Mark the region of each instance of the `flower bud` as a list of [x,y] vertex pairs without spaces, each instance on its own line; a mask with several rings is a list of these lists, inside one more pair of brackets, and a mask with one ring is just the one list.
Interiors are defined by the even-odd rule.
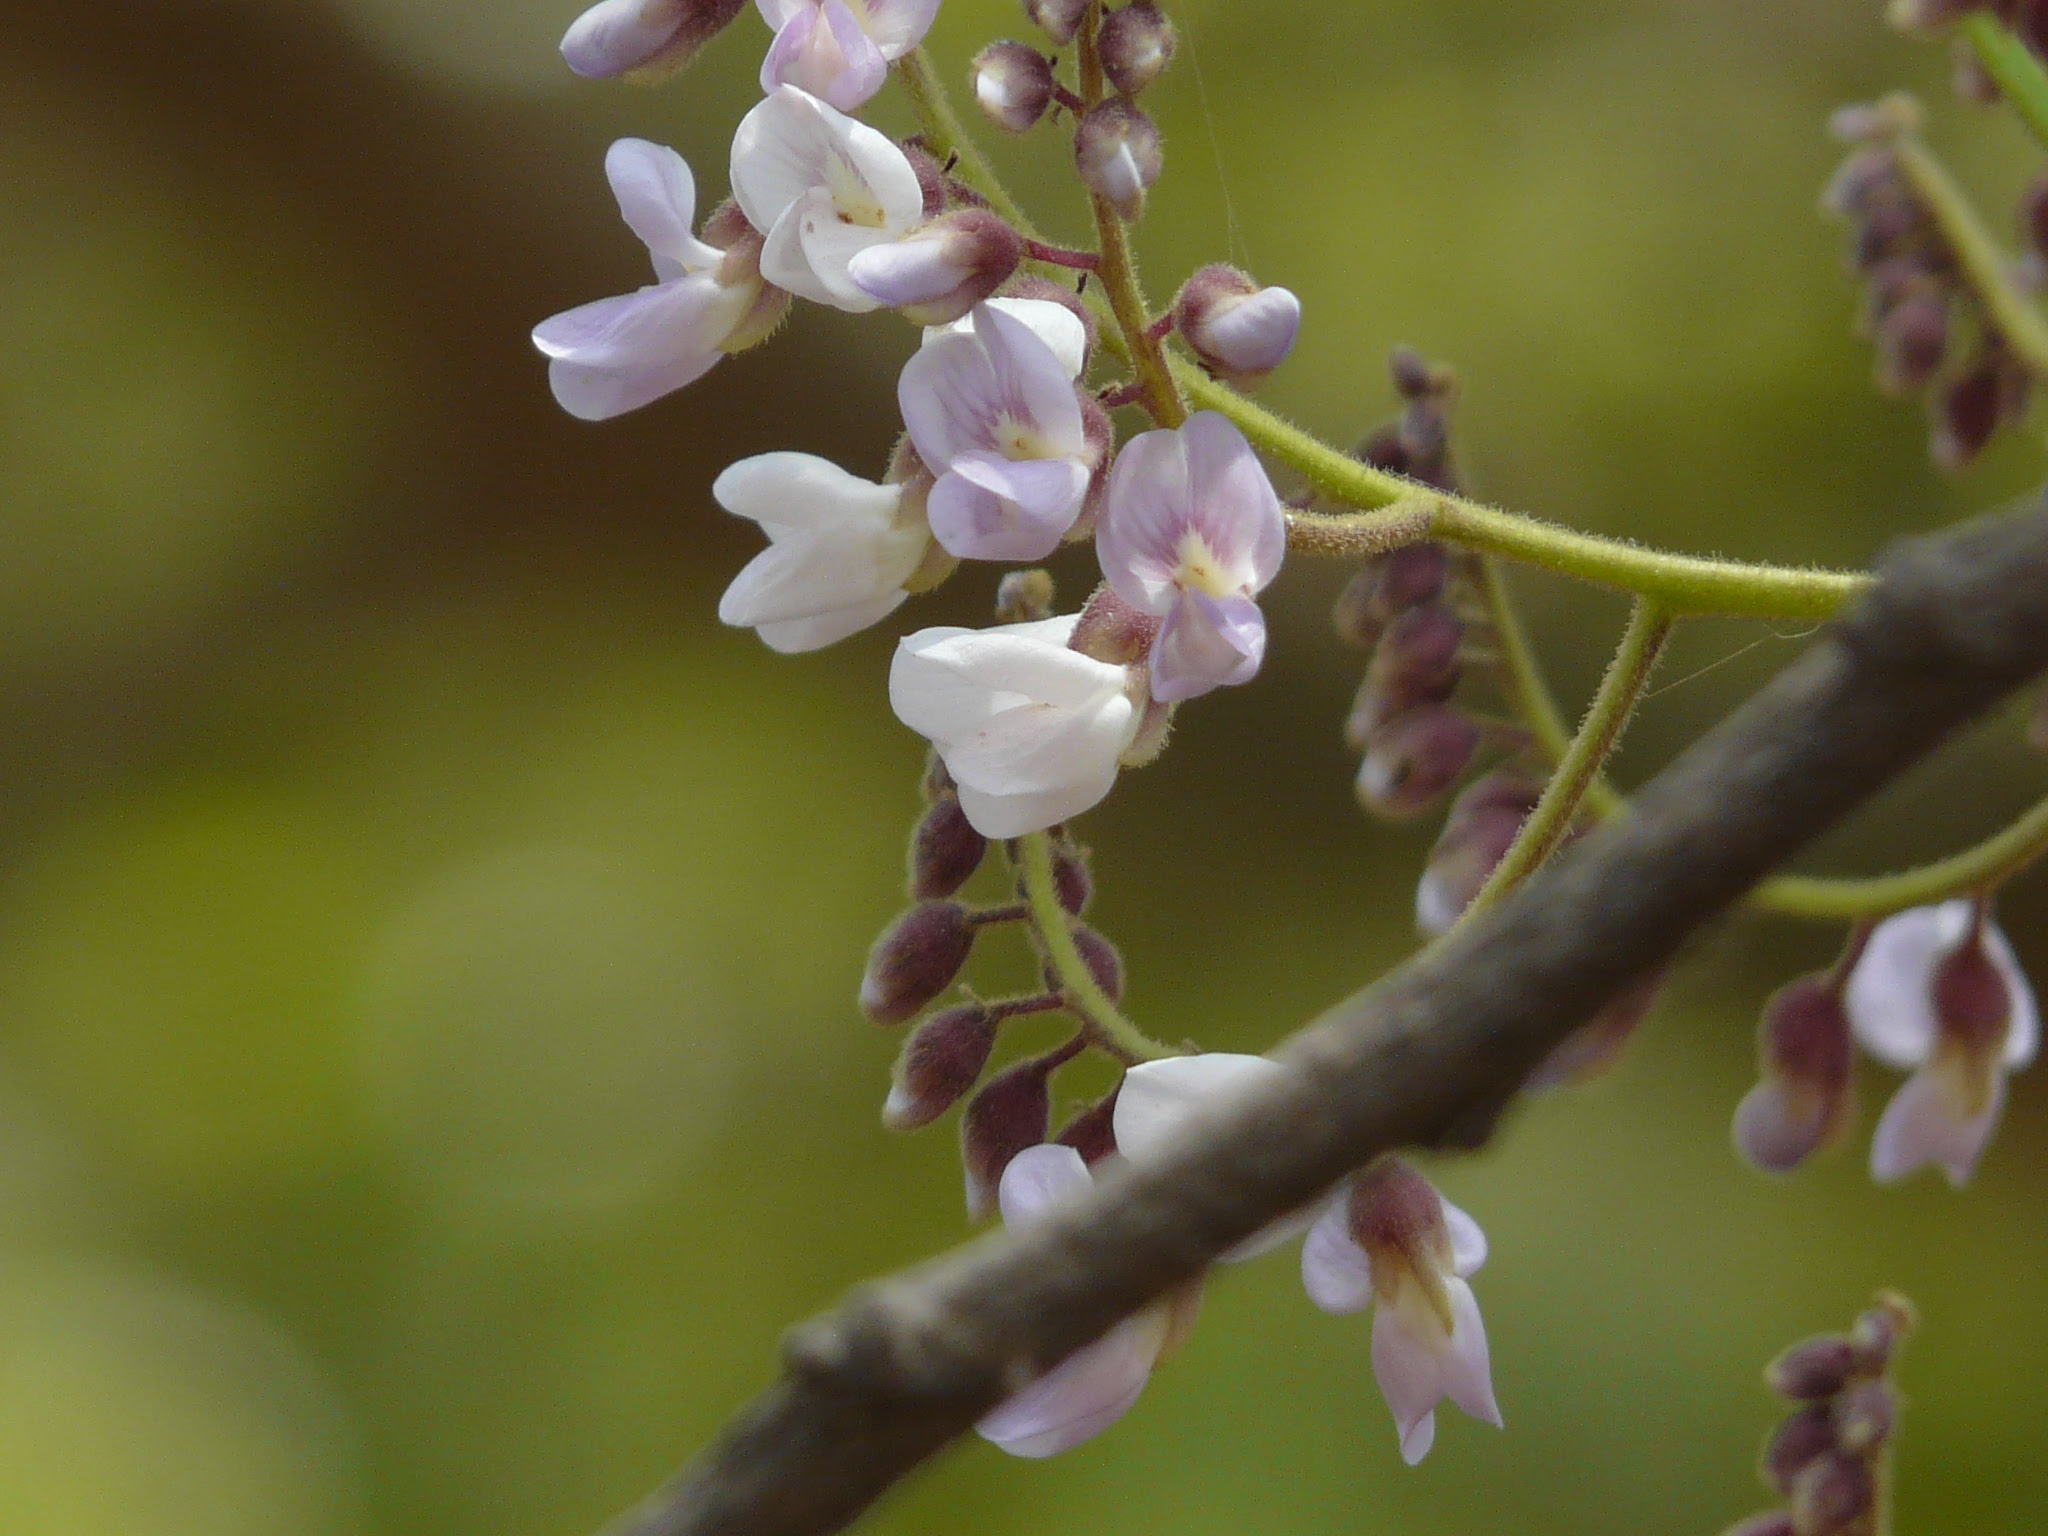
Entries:
[[852,282],[877,303],[900,311],[915,324],[933,326],[959,320],[1013,275],[1023,256],[1023,239],[990,210],[968,207],[939,216],[900,240],[868,247],[852,257],[847,269]]
[[1932,987],[1934,1010],[1942,1044],[1992,1064],[1999,1060],[2013,1012],[2011,992],[1984,945],[1981,932],[1973,933],[1941,960],[1933,970]]
[[1837,1441],[1846,1454],[1867,1459],[1890,1439],[1897,1418],[1897,1397],[1891,1386],[1883,1380],[1865,1380],[1850,1386],[1837,1397],[1831,1408]]
[[1799,1473],[1792,1488],[1790,1509],[1795,1536],[1830,1536],[1843,1532],[1870,1508],[1874,1495],[1874,1480],[1870,1469],[1862,1460],[1831,1453],[1817,1458]]
[[946,209],[949,199],[949,180],[943,164],[930,151],[920,135],[906,140],[900,146],[917,177],[921,191],[923,216],[928,219],[935,218]]
[[985,114],[998,126],[1012,133],[1026,132],[1043,117],[1054,96],[1055,80],[1051,63],[1035,49],[1015,41],[998,41],[983,49],[971,63],[974,97]]
[[860,992],[861,1007],[869,1019],[878,1024],[894,1024],[912,1017],[951,986],[970,955],[975,931],[964,908],[953,901],[926,901],[906,912],[883,933],[871,951]]
[[1105,1097],[1076,1114],[1054,1138],[1058,1143],[1074,1148],[1091,1168],[1118,1150],[1115,1139],[1113,1122],[1116,1102],[1121,1086],[1121,1081]]
[[1452,805],[1439,838],[1430,853],[1416,891],[1417,929],[1432,938],[1448,931],[1483,886],[1512,843],[1540,797],[1542,786],[1519,774],[1502,769],[1481,777],[1461,792]]
[[[1120,954],[1112,943],[1097,931],[1083,924],[1072,924],[1072,937],[1084,963],[1095,983],[1112,1002],[1121,1002],[1124,984],[1123,963]],[[1044,978],[1048,987],[1058,990],[1060,984],[1058,976],[1049,964],[1044,969]]]
[[1068,647],[1101,662],[1128,666],[1142,660],[1148,654],[1162,621],[1127,602],[1105,583],[1090,597],[1069,640]]
[[1755,1167],[1768,1172],[1788,1172],[1842,1135],[1853,1112],[1853,1039],[1836,978],[1818,973],[1800,977],[1780,989],[1765,1003],[1758,1031],[1760,1080],[1736,1109],[1732,1131],[1737,1152]]
[[1389,625],[1376,648],[1347,726],[1347,741],[1360,750],[1373,732],[1392,718],[1419,705],[1441,703],[1453,694],[1462,676],[1460,653],[1466,627],[1446,606],[1428,602],[1401,613]]
[[1090,109],[1083,117],[1076,134],[1075,149],[1077,169],[1084,184],[1107,203],[1127,222],[1136,220],[1143,211],[1145,192],[1157,179],[1164,165],[1158,129],[1146,114],[1122,98],[1111,98]]
[[2004,405],[1999,366],[1995,362],[1980,361],[1937,391],[1932,398],[1935,420],[1929,451],[1939,468],[1958,473],[1973,463],[1988,445],[2000,421]]
[[1055,890],[1060,906],[1072,916],[1080,916],[1086,909],[1093,896],[1092,876],[1084,852],[1069,843],[1054,843],[1052,850],[1052,870]]
[[1389,358],[1389,374],[1396,392],[1406,400],[1413,402],[1450,394],[1455,390],[1455,375],[1447,368],[1433,367],[1412,347],[1401,345],[1394,348]]
[[1406,545],[1376,557],[1360,568],[1339,596],[1332,615],[1339,636],[1361,647],[1374,645],[1394,618],[1410,609],[1437,600],[1444,591],[1450,568],[1450,556],[1446,546],[1433,541]]
[[986,1066],[1000,1030],[1000,1015],[981,1003],[968,1003],[941,1011],[922,1023],[908,1038],[894,1068],[892,1085],[881,1114],[887,1128],[902,1131],[919,1128],[938,1118],[975,1084]]
[[684,68],[701,48],[736,17],[746,0],[601,0],[573,21],[559,46],[571,71],[587,78],[623,77],[636,83],[654,83]]
[[1856,1345],[1865,1371],[1874,1373],[1886,1370],[1903,1340],[1918,1326],[1917,1313],[1910,1301],[1898,1292],[1885,1291],[1878,1294],[1872,1307],[1859,1315],[1849,1334]]
[[941,900],[955,894],[979,868],[987,852],[987,839],[970,825],[956,796],[936,800],[918,825],[911,843],[911,895],[921,901]]
[[752,301],[718,345],[720,351],[733,355],[763,341],[778,327],[788,312],[792,295],[762,278],[759,264],[765,241],[730,197],[716,206],[706,220],[700,236],[705,243],[723,254],[714,276],[721,287],[750,292]]
[[1092,0],[1024,0],[1024,9],[1030,20],[1050,37],[1054,43],[1063,46],[1072,41]]
[[1134,97],[1153,83],[1171,62],[1177,39],[1172,23],[1151,0],[1137,0],[1106,16],[1100,27],[1098,45],[1101,64],[1113,88],[1123,96]]
[[994,613],[999,622],[1007,624],[1040,621],[1051,617],[1055,598],[1055,586],[1052,576],[1043,569],[1032,568],[1006,572],[998,584]]
[[1355,787],[1362,806],[1374,813],[1397,822],[1414,819],[1443,797],[1471,763],[1483,742],[1479,724],[1451,704],[1423,705],[1393,719],[1375,731],[1368,742]]
[[1834,1452],[1836,1444],[1831,1410],[1826,1403],[1816,1403],[1803,1408],[1786,1418],[1769,1437],[1763,1451],[1760,1470],[1764,1480],[1783,1493],[1790,1493],[1800,1473],[1817,1460]]
[[1241,388],[1255,383],[1280,365],[1290,353],[1300,326],[1300,302],[1290,290],[1260,286],[1242,270],[1220,263],[1199,268],[1182,287],[1171,310],[1176,327],[1210,372]]
[[1949,311],[1945,296],[1930,288],[1924,288],[1888,310],[1876,329],[1876,380],[1879,391],[1897,399],[1917,392],[1931,382],[1945,358],[1949,339]]
[[1824,1335],[1790,1346],[1765,1369],[1765,1382],[1775,1394],[1797,1402],[1830,1398],[1837,1394],[1859,1370],[1859,1355],[1851,1339],[1845,1335]]
[[970,1100],[961,1120],[962,1154],[966,1201],[970,1220],[979,1221],[993,1213],[1001,1175],[1015,1154],[1046,1139],[1050,1113],[1047,1065],[1040,1059],[1031,1059],[1006,1069],[987,1082]]

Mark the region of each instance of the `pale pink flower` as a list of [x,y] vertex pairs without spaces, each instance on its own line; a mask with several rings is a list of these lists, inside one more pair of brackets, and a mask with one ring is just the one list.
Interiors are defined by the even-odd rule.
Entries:
[[592,79],[619,76],[643,82],[661,78],[685,66],[702,46],[737,15],[745,0],[601,0],[576,18],[561,41],[561,52],[573,72]]
[[[1068,364],[1033,328],[994,302],[976,305],[965,327],[941,328],[906,364],[899,379],[898,400],[912,443],[937,479],[927,511],[934,534],[944,549],[963,558],[1028,561],[1050,555],[1080,515],[1097,457]],[[1075,332],[1082,324],[1067,314]],[[1060,307],[1037,300],[1048,311]]]
[[[1133,1406],[1158,1361],[1184,1337],[1199,1301],[1199,1286],[1189,1286],[1142,1309],[1075,1353],[984,1417],[977,1426],[979,1434],[1015,1456],[1041,1458],[1067,1450],[1108,1428]],[[1080,1154],[1068,1146],[1045,1144],[1025,1149],[1012,1158],[1001,1176],[998,1197],[1005,1225],[1023,1227],[1086,1191],[1093,1181]]]
[[1483,1265],[1487,1250],[1484,1234],[1470,1216],[1442,1199],[1428,1182],[1396,1159],[1387,1158],[1355,1176],[1346,1195],[1332,1202],[1309,1234],[1302,1251],[1303,1282],[1314,1304],[1331,1314],[1355,1314],[1376,1300],[1372,1345],[1373,1371],[1396,1422],[1403,1460],[1414,1466],[1433,1444],[1436,1405],[1446,1398],[1474,1417],[1497,1426],[1503,1423],[1491,1385],[1487,1340],[1477,1303],[1467,1279]]
[[650,250],[657,281],[630,294],[599,300],[551,317],[534,328],[532,342],[549,360],[550,385],[562,408],[585,420],[605,419],[636,408],[694,381],[726,355],[760,339],[774,324],[788,298],[762,282],[754,258],[760,243],[751,230],[742,230],[730,250],[722,250],[692,235],[695,183],[686,162],[672,149],[630,137],[613,143],[606,157],[606,172],[626,223]]
[[1219,413],[1199,412],[1178,429],[1144,432],[1125,444],[1112,467],[1096,542],[1103,573],[1119,596],[1134,607],[1164,620],[1150,659],[1153,697],[1168,703],[1252,679],[1260,668],[1266,644],[1265,620],[1254,598],[1278,573],[1285,554],[1286,526],[1283,510],[1263,467],[1238,429]]
[[731,154],[731,184],[736,202],[765,239],[760,259],[763,277],[800,297],[855,313],[872,311],[878,304],[853,282],[847,270],[854,256],[872,246],[895,242],[924,220],[924,194],[911,160],[890,139],[795,86],[782,85],[746,115],[735,134]]
[[2001,930],[1971,899],[1962,898],[1890,916],[1872,931],[1845,987],[1844,1004],[1858,1041],[1882,1062],[1913,1073],[1884,1111],[1872,1139],[1872,1177],[1888,1183],[1931,1163],[1940,1166],[1958,1188],[1968,1180],[2003,1109],[2006,1075],[2030,1063],[2039,1043],[2039,1016],[2033,992]]
[[939,0],[757,0],[760,12],[776,35],[760,71],[761,88],[768,93],[785,84],[798,87],[841,111],[852,112],[870,100],[886,82],[889,64],[915,48],[928,32],[937,13]]

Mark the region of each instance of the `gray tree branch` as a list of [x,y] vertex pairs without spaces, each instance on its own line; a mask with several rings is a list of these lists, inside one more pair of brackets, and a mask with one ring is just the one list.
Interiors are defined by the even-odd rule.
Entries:
[[1646,787],[1631,814],[1611,822],[1499,904],[1292,1037],[1277,1054],[1295,1069],[1269,1091],[1207,1118],[1167,1162],[1106,1176],[1087,1199],[1020,1234],[998,1233],[860,1291],[787,1338],[783,1376],[663,1490],[614,1528],[618,1536],[802,1536],[837,1530],[998,1402],[1142,1304],[1202,1271],[1220,1252],[1379,1154],[1405,1146],[1477,1146],[1536,1062],[1631,980],[1668,961],[1686,938],[1797,849],[2048,662],[2048,511],[2027,511],[1904,545],[1881,567],[1879,584],[1782,675]]

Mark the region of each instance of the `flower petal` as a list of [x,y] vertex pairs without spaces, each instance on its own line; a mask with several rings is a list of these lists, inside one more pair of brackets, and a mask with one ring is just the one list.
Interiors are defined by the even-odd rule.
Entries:
[[764,622],[754,626],[763,642],[780,654],[797,654],[818,650],[870,627],[900,606],[909,596],[908,592],[896,591],[879,597],[870,603],[790,620]]
[[991,794],[964,783],[957,786],[960,805],[971,826],[985,837],[995,839],[1018,837],[1068,821],[1098,805],[1112,790],[1117,773],[1115,764],[1095,774],[1079,776],[1051,790],[1020,794]]
[[1439,1197],[1453,1257],[1454,1274],[1461,1279],[1477,1272],[1484,1264],[1488,1255],[1488,1241],[1478,1223],[1461,1208]]
[[655,59],[675,37],[683,21],[680,7],[671,0],[603,0],[578,16],[565,33],[560,46],[565,61],[573,72],[587,78],[606,78],[623,74]]
[[1203,411],[1191,415],[1179,431],[1185,447],[1194,528],[1232,577],[1254,595],[1273,580],[1284,560],[1286,543],[1285,513],[1263,467],[1238,427],[1217,412]]
[[686,161],[674,150],[642,139],[626,138],[612,143],[605,158],[606,174],[626,224],[674,278],[688,271],[714,268],[720,255],[693,235],[695,192],[693,175]]
[[1896,1068],[1911,1069],[1926,1061],[1938,1034],[1933,1010],[1932,975],[1938,959],[1961,940],[1968,927],[1970,902],[1960,899],[1934,906],[1916,908],[1890,916],[1875,927],[1845,986],[1844,1005],[1859,1043],[1879,1059]]
[[[1034,332],[1050,349],[1070,379],[1078,379],[1086,364],[1087,328],[1078,315],[1066,305],[1057,301],[996,297],[983,301],[990,307],[1018,320]],[[924,345],[930,345],[942,336],[958,334],[972,336],[975,323],[971,314],[950,323],[926,328],[923,333]]]
[[1162,616],[1171,612],[1179,596],[1177,579],[1181,558],[1181,543],[1193,512],[1186,454],[1180,433],[1162,429],[1140,433],[1125,443],[1111,467],[1097,539],[1097,552],[1105,577],[1121,598],[1146,612]]
[[1078,455],[1087,450],[1081,411],[1072,380],[1062,361],[1032,327],[1002,309],[984,304],[971,313],[974,332],[994,370],[999,398],[1018,420],[1029,423],[1056,453]]
[[903,584],[922,558],[925,541],[915,530],[877,530],[869,526],[852,525],[800,534],[771,544],[744,567],[725,591],[719,606],[719,618],[730,626],[751,627],[855,609],[867,609],[887,598],[891,609],[904,595]]
[[1313,1304],[1329,1314],[1345,1315],[1363,1311],[1373,1296],[1370,1258],[1350,1233],[1348,1202],[1341,1198],[1331,1202],[1309,1232],[1301,1253],[1302,1282]]
[[1048,1457],[1075,1446],[1110,1426],[1127,1412],[1139,1397],[1167,1337],[1168,1321],[1165,1307],[1155,1304],[1122,1322],[981,1419],[976,1431],[1012,1455],[1034,1458]]
[[1189,1124],[1199,1115],[1222,1108],[1240,1096],[1283,1077],[1288,1069],[1270,1058],[1236,1053],[1213,1052],[1166,1058],[1137,1065],[1126,1073],[1113,1110],[1113,1128],[1119,1152],[1135,1163],[1163,1156],[1184,1134]]
[[[1079,512],[1079,497],[1075,501],[1074,512],[1063,519],[1028,516],[1017,504],[978,484],[968,474],[949,472],[941,475],[927,498],[927,516],[934,538],[951,554],[960,558],[999,561],[1036,561],[1052,554]],[[1056,468],[1069,461],[1036,461]],[[1086,476],[1082,471],[1079,483],[1085,492]]]
[[1372,1339],[1372,1359],[1375,1378],[1396,1422],[1403,1458],[1411,1466],[1426,1456],[1434,1436],[1433,1410],[1445,1394],[1444,1361],[1439,1351],[1410,1331],[1401,1308],[1383,1303],[1375,1309]]
[[707,274],[587,304],[545,320],[531,333],[535,347],[550,358],[550,384],[564,409],[585,420],[601,420],[632,410],[697,379],[723,356],[716,343],[730,332],[736,307],[729,290],[721,290]]
[[867,30],[887,59],[893,61],[915,48],[929,32],[939,8],[939,0],[866,0]]
[[1242,684],[1256,676],[1263,659],[1267,634],[1262,612],[1252,598],[1236,595],[1216,599],[1200,591],[1185,590],[1165,618],[1151,652],[1152,696],[1162,702],[1176,702],[1201,695],[1218,687]]
[[1026,1226],[1060,1204],[1074,1199],[1093,1185],[1092,1176],[1078,1151],[1065,1145],[1047,1143],[1025,1148],[1010,1159],[999,1181],[998,1199],[1005,1226]]
[[1969,1116],[1956,1108],[1956,1097],[1939,1063],[1917,1070],[1891,1099],[1877,1125],[1871,1145],[1871,1175],[1878,1183],[1894,1182],[1930,1163],[1943,1167],[1952,1186],[1960,1188],[1967,1182],[2003,1110],[2005,1087],[2003,1074],[1993,1073],[1988,1097],[1979,1113]]
[[730,178],[733,196],[756,229],[766,232],[807,193],[824,187],[839,143],[834,120],[847,121],[823,103],[794,86],[781,85],[744,116],[736,131],[731,149]]
[[942,753],[956,782],[993,795],[1041,794],[1082,779],[1092,781],[1105,773],[1112,774],[1137,725],[1135,707],[1120,693],[1091,708],[1072,710],[1037,704],[1021,705],[992,716],[971,734],[948,743]]
[[1470,1286],[1462,1279],[1451,1277],[1443,1281],[1451,1304],[1453,1327],[1443,1365],[1444,1395],[1471,1417],[1498,1427],[1504,1425],[1490,1379],[1490,1364],[1487,1340],[1476,1298]]
[[901,504],[901,485],[880,485],[857,476],[826,459],[806,453],[784,451],[752,456],[729,465],[712,484],[712,496],[729,512],[778,529],[821,528],[856,519],[886,528]]
[[2016,1070],[2031,1063],[2037,1051],[2040,1037],[2040,1020],[2036,996],[2006,937],[1995,922],[1987,921],[1984,927],[1985,951],[2004,982],[2010,999],[2011,1013],[2002,1062],[2008,1070]]

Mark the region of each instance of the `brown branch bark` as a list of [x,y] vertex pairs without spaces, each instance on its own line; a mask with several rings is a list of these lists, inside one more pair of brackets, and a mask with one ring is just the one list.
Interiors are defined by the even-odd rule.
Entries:
[[1147,1300],[1196,1274],[1220,1252],[1379,1154],[1405,1145],[1472,1146],[1482,1142],[1532,1066],[1567,1033],[1808,840],[2048,662],[2048,509],[1979,523],[1904,547],[1885,563],[1873,592],[1773,683],[1650,784],[1636,804],[1493,909],[1315,1022],[1277,1053],[1296,1069],[1271,1091],[1206,1121],[1166,1163],[1105,1178],[1087,1200],[1020,1235],[998,1234],[864,1289],[787,1339],[784,1375],[667,1487],[613,1529],[621,1536],[808,1536],[838,1529],[997,1402]]

